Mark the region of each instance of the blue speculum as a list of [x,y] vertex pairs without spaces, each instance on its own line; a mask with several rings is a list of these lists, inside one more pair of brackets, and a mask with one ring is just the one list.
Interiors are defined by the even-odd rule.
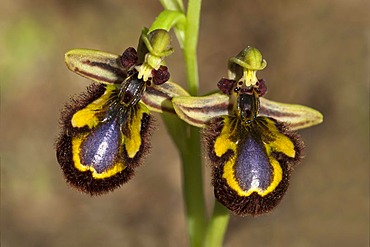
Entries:
[[239,183],[239,185],[244,191],[248,191],[251,189],[257,189],[264,190],[270,185],[272,178],[272,171],[270,163],[263,145],[261,142],[258,142],[249,134],[243,144],[241,144],[238,153],[239,155],[234,166],[236,179]]
[[81,147],[82,153],[80,154],[81,158],[85,164],[94,168],[97,173],[101,173],[105,171],[111,167],[115,162],[117,160],[122,137],[120,130],[120,126],[117,122],[117,119],[113,118],[108,122],[104,123],[99,126],[82,142]]

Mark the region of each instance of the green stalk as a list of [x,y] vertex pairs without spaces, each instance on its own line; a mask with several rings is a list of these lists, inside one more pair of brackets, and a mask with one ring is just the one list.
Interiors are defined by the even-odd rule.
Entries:
[[[222,246],[224,236],[227,227],[229,216],[228,211],[220,204],[216,201],[212,216],[207,226],[207,221],[203,188],[203,171],[202,166],[200,133],[199,129],[184,123],[179,119],[173,116],[163,114],[163,118],[167,128],[180,154],[182,167],[183,182],[183,190],[186,214],[186,218],[190,245],[192,247],[199,247],[204,246],[215,247]],[[201,4],[201,0],[189,0],[187,8],[186,19],[183,14],[181,5],[179,0],[160,0],[165,9],[157,18],[152,25],[151,30],[159,28],[168,30],[174,27],[184,54],[188,87],[188,90],[191,95],[198,95],[199,80],[197,60],[197,47]]]
[[186,67],[186,71],[188,86],[188,90],[191,95],[197,95],[198,91],[199,83],[197,59],[197,47],[199,27],[200,15],[201,4],[201,0],[189,0],[188,4],[187,17],[187,23],[185,31],[184,54],[185,61]]
[[[188,230],[190,241],[190,246],[195,247],[199,247],[203,245],[204,236],[206,231],[206,214],[203,187],[203,174],[201,154],[200,137],[200,133],[199,129],[192,126],[187,125],[186,130],[186,147],[184,150],[180,150],[183,169],[183,186],[186,211],[186,215]],[[183,50],[186,68],[188,90],[191,95],[198,95],[198,79],[197,52],[197,47],[201,2],[200,0],[189,0],[187,11],[187,20],[186,24],[184,46]]]
[[205,247],[222,247],[224,238],[227,228],[230,216],[229,211],[222,205],[217,201],[215,201],[213,212],[212,216],[207,227],[207,232],[205,238]]
[[[190,135],[188,148],[189,152],[182,152],[184,188],[184,192],[188,214],[188,227],[191,240],[191,246],[221,247],[228,224],[229,218],[229,213],[227,209],[216,201],[214,206],[214,210],[212,216],[208,225],[205,225],[206,216],[205,211],[205,206],[203,188],[203,184],[202,169],[200,155],[201,151],[199,129],[190,126]],[[188,86],[188,90],[191,95],[198,95],[199,81],[197,59],[197,47],[199,28],[201,0],[189,0],[188,4],[187,19],[187,23],[185,31],[184,52],[185,61]],[[202,243],[197,242],[202,238]]]
[[188,133],[186,136],[186,144],[187,148],[181,151],[181,156],[183,176],[183,189],[186,212],[186,216],[190,245],[193,247],[198,247],[202,246],[203,240],[206,230],[206,221],[204,197],[203,188],[202,167],[200,151],[201,150],[199,129],[188,124],[184,130]]

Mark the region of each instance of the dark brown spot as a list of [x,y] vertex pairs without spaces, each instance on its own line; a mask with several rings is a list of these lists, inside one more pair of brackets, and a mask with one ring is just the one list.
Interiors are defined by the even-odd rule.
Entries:
[[161,67],[157,70],[154,70],[153,68],[152,73],[153,78],[152,80],[155,85],[160,85],[168,81],[170,77],[170,73],[168,72],[168,68],[165,66],[159,66]]
[[135,49],[132,47],[130,47],[125,50],[120,58],[120,61],[124,68],[128,69],[132,66],[135,65],[138,59],[137,53]]
[[231,95],[230,94],[232,89],[235,83],[235,80],[225,79],[227,78],[222,78],[218,83],[217,85],[220,90],[225,94]]

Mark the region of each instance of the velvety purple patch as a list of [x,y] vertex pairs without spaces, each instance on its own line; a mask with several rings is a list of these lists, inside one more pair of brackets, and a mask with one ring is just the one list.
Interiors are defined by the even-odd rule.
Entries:
[[227,78],[222,78],[218,83],[217,85],[220,90],[225,94],[231,95],[231,91],[235,83],[235,80],[225,79]]
[[157,70],[152,69],[153,83],[156,85],[160,85],[168,81],[170,77],[170,74],[167,67],[161,65],[159,69]]
[[264,146],[253,138],[252,136],[248,136],[244,142],[239,149],[239,155],[237,159],[234,167],[235,171],[235,176],[240,186],[245,192],[253,188],[258,188],[264,190],[268,187],[271,182],[272,178],[272,168],[269,162]]
[[124,68],[128,69],[132,66],[135,65],[138,59],[137,53],[135,49],[132,47],[128,47],[123,53],[120,59],[122,64]]
[[261,97],[265,95],[267,91],[267,87],[264,80],[263,79],[259,79],[257,83],[256,82],[256,86],[258,86],[257,91],[258,95]]
[[109,122],[103,123],[98,126],[83,142],[81,145],[81,149],[80,158],[82,163],[89,166],[93,167],[98,173],[102,173],[114,165],[119,150],[119,146],[121,142],[120,131],[120,127],[116,119],[112,118]]

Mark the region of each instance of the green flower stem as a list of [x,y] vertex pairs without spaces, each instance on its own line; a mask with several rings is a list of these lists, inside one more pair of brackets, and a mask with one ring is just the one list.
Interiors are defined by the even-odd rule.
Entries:
[[[187,126],[186,147],[184,150],[180,150],[183,168],[183,174],[184,196],[187,213],[187,221],[190,240],[190,245],[193,247],[203,246],[205,231],[206,233],[206,214],[203,187],[203,173],[201,156],[200,135],[199,129],[191,126]],[[197,45],[198,37],[201,2],[200,0],[189,0],[187,11],[187,20],[185,30],[185,37],[183,50],[186,68],[188,90],[191,95],[197,95],[199,82],[197,60]]]
[[201,0],[189,0],[188,4],[187,17],[187,22],[185,32],[184,51],[184,55],[186,67],[186,71],[188,86],[188,90],[191,95],[197,95],[198,93],[199,82],[198,71],[197,58],[196,54],[197,50],[198,35],[199,27],[200,16],[201,4]]
[[183,190],[186,209],[186,215],[190,244],[190,246],[195,247],[202,246],[203,240],[206,230],[206,217],[204,197],[203,189],[202,166],[200,141],[200,136],[199,129],[188,124],[184,130],[188,133],[186,136],[186,149],[180,150],[181,154],[183,177]]
[[190,246],[195,247],[202,246],[206,230],[206,216],[203,189],[201,157],[201,149],[199,140],[200,138],[200,133],[198,128],[188,125],[177,117],[167,113],[163,113],[162,116],[167,129],[175,144],[180,154],[183,178],[182,182],[183,186],[183,192],[185,205],[187,226],[188,230]]
[[227,228],[230,216],[229,211],[222,205],[217,201],[215,201],[213,212],[213,213],[207,227],[207,230],[205,238],[205,247],[222,247],[223,242],[224,238]]
[[167,10],[183,11],[184,10],[183,1],[181,0],[160,0],[161,3],[163,7]]
[[[180,154],[182,167],[183,181],[182,180],[187,224],[190,246],[194,247],[209,246],[215,247],[222,246],[223,239],[227,227],[229,216],[228,211],[216,201],[212,217],[208,225],[207,222],[203,186],[203,170],[202,166],[200,132],[198,128],[186,124],[177,118],[163,113],[163,118],[168,131],[177,147]],[[167,30],[174,28],[181,47],[183,48],[188,86],[189,93],[194,96],[198,94],[199,80],[197,60],[197,47],[201,4],[201,0],[189,0],[186,17],[185,16],[179,0],[160,0],[165,9],[157,18],[151,26],[150,31],[161,28]]]

